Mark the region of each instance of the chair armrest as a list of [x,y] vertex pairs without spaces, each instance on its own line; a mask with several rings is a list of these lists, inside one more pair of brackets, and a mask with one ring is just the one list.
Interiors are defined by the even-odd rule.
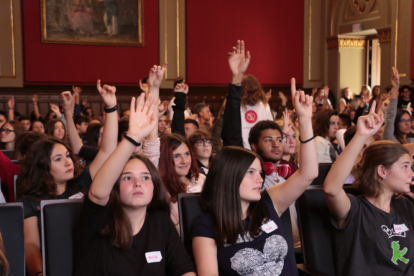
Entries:
[[297,264],[298,272],[299,276],[330,276],[326,274],[319,271],[318,270],[311,267],[307,266],[303,264]]

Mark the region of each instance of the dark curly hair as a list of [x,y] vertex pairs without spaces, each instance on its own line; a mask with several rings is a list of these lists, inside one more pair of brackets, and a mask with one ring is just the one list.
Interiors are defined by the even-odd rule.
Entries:
[[[65,146],[69,153],[70,158],[73,160],[74,170],[74,178],[79,176],[81,168],[79,161],[69,146],[65,143],[58,139],[49,137],[36,142],[30,147],[24,160],[17,181],[17,200],[24,196],[32,197],[36,199],[40,199],[50,198],[49,195],[53,195],[53,198],[57,198],[57,186],[53,176],[50,172],[51,166],[51,155],[55,145],[58,144]],[[66,190],[74,194],[82,190],[77,184],[75,181],[71,180],[66,183]]]

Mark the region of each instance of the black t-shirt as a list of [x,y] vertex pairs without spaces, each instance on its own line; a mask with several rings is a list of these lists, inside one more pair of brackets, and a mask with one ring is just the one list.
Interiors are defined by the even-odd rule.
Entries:
[[403,99],[398,99],[397,109],[398,108],[407,108],[409,102],[410,103],[411,101],[411,107],[414,108],[414,100],[411,100],[407,101]]
[[[74,275],[78,276],[85,275],[85,276],[96,275],[102,276],[107,275],[148,275],[152,276],[165,275],[182,275],[189,272],[196,272],[194,265],[186,251],[170,218],[165,212],[159,211],[151,211],[147,213],[144,223],[138,234],[134,235],[132,244],[130,248],[124,251],[112,246],[109,239],[100,235],[100,230],[104,228],[108,222],[108,218],[109,202],[105,207],[94,203],[86,195],[83,204],[79,224],[79,230],[76,250],[75,263],[75,271]],[[152,262],[153,259],[161,260],[157,262]]]
[[81,174],[74,180],[79,187],[75,192],[66,191],[57,197],[57,198],[52,195],[46,195],[41,197],[31,196],[23,196],[18,202],[23,202],[24,214],[24,219],[35,216],[38,218],[38,227],[40,236],[41,238],[41,215],[40,206],[41,200],[56,199],[67,199],[76,194],[80,192],[83,194],[87,193],[92,183],[92,179],[89,171],[89,167],[85,168]]
[[94,160],[97,155],[99,151],[99,148],[91,146],[83,145],[80,150],[78,154],[78,156],[84,159],[87,166],[89,166],[92,161]]
[[393,198],[391,202],[391,212],[387,213],[373,205],[363,195],[356,197],[352,195],[348,195],[351,202],[351,209],[349,215],[347,224],[341,228],[338,227],[336,219],[331,216],[331,222],[334,227],[333,236],[333,250],[336,275],[350,275],[354,276],[363,275],[414,275],[413,265],[414,263],[414,207],[412,203],[404,197],[398,198]]
[[[262,225],[262,229],[260,233],[256,238],[239,236],[236,244],[225,245],[217,247],[217,258],[219,271],[219,275],[274,275],[289,276],[297,274],[295,266],[288,253],[288,245],[283,233],[281,220],[277,214],[272,202],[267,191],[263,191],[261,200],[264,200],[270,214],[270,219],[268,223]],[[193,233],[192,237],[205,237],[214,239],[213,222],[211,215],[207,213],[203,213],[196,221],[193,229]],[[242,220],[247,233],[249,218]]]

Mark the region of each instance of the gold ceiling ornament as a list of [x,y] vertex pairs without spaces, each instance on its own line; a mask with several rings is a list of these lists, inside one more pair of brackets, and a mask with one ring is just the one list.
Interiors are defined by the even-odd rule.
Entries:
[[390,42],[391,40],[391,28],[386,28],[384,29],[377,29],[378,36],[380,44],[382,42]]
[[342,38],[334,37],[336,38],[331,38],[327,39],[327,43],[328,49],[339,48],[365,48],[366,46],[366,40],[362,38]]

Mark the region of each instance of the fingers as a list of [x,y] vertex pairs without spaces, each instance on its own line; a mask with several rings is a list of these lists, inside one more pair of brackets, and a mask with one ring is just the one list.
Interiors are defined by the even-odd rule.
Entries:
[[[98,79],[97,82],[97,88],[99,92],[102,90],[100,79]],[[74,90],[75,92],[75,89]]]
[[247,66],[249,64],[251,57],[250,53],[251,52],[247,51],[247,56],[246,60]]
[[[130,111],[131,115],[136,113],[136,101],[135,97],[133,97],[131,98]],[[142,92],[141,97],[143,97],[144,92],[143,94]]]
[[376,101],[374,100],[371,106],[369,113],[375,113],[376,107]]
[[152,96],[153,98],[152,94],[149,94],[147,97],[147,98],[142,109],[141,109],[139,105],[138,108],[138,112],[142,110],[142,111],[144,114],[148,114],[150,106],[151,104],[152,106]]
[[[153,98],[151,102],[149,98],[148,102],[147,100],[149,108],[146,113],[143,114],[147,114],[150,118],[156,117],[154,112],[157,105],[157,98],[154,98],[154,100]],[[147,107],[147,102],[146,105]]]
[[244,57],[245,53],[245,45],[243,40],[241,40],[240,47],[240,52]]
[[240,54],[241,50],[241,44],[240,40],[237,41],[236,52],[238,54]]
[[294,102],[296,95],[296,83],[295,78],[292,78],[291,81],[291,90],[292,98],[292,102]]

